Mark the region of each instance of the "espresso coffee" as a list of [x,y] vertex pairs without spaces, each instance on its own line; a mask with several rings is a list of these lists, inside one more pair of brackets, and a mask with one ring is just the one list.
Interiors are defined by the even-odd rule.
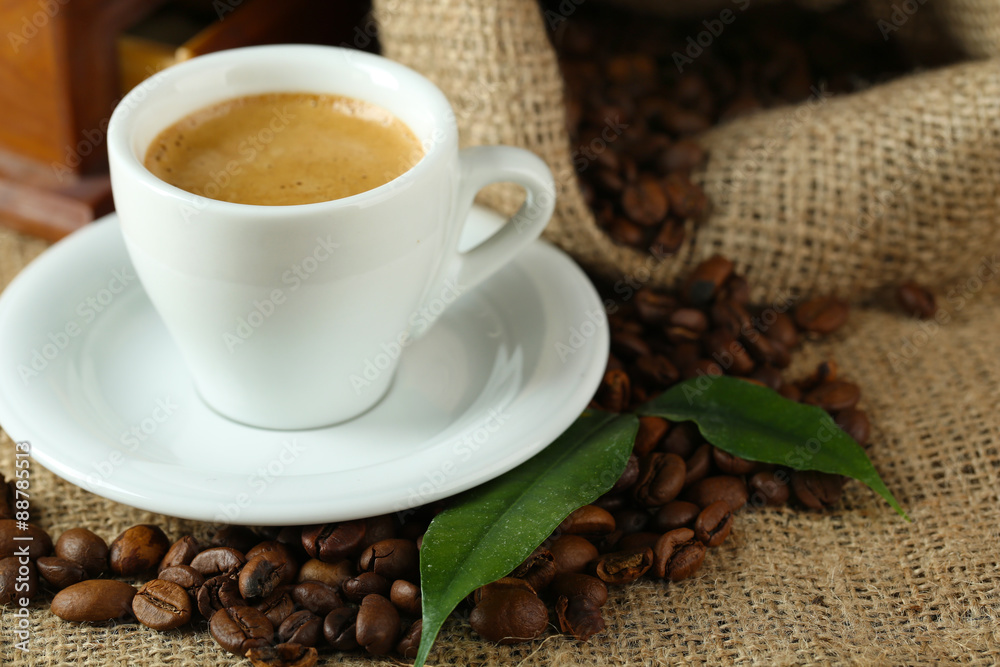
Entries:
[[189,192],[222,201],[267,206],[306,204],[343,198],[376,188],[405,173],[424,156],[421,144],[410,128],[388,111],[376,105],[361,100],[335,95],[300,93],[273,93],[230,99],[190,114],[160,133],[147,150],[144,165],[160,179]]

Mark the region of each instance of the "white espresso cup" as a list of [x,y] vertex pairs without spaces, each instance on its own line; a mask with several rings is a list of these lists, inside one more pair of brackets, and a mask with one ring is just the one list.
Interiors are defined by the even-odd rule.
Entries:
[[[553,212],[555,192],[551,173],[542,160],[524,149],[496,146],[459,150],[455,114],[441,91],[417,72],[379,56],[335,47],[280,45],[236,49],[199,57],[166,69],[131,91],[115,109],[107,133],[113,195],[128,251],[144,289],[181,352],[200,396],[212,409],[233,420],[264,428],[297,429],[320,427],[356,417],[376,404],[389,388],[399,357],[386,366],[384,349],[402,349],[429,326],[428,312],[436,313],[497,270],[540,234]],[[231,203],[195,195],[161,181],[143,166],[147,149],[160,132],[194,111],[231,98],[275,92],[301,92],[342,95],[374,103],[403,121],[421,142],[425,154],[411,169],[385,185],[345,198],[304,205],[266,206]],[[478,190],[493,182],[513,182],[527,190],[524,205],[495,234],[468,252],[457,252],[458,239]],[[227,173],[212,176],[217,187],[224,187]],[[374,379],[369,367],[375,358],[382,362]],[[261,143],[275,128],[261,128]]]

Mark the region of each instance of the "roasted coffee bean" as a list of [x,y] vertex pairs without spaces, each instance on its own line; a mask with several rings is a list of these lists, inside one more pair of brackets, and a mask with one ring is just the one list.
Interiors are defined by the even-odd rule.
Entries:
[[697,448],[685,462],[686,470],[684,485],[686,488],[692,486],[706,477],[710,472],[714,461],[713,456],[714,447],[706,442]]
[[203,585],[199,588],[196,597],[196,604],[200,613],[205,619],[210,620],[219,609],[230,607],[247,606],[246,600],[239,593],[238,581],[234,576],[224,574],[207,579]]
[[390,652],[395,645],[399,637],[401,629],[400,617],[396,609],[386,597],[376,594],[372,594],[364,598],[358,610],[355,622],[356,628],[357,643],[371,654],[376,655],[384,655]]
[[629,376],[623,371],[612,370],[606,372],[595,398],[600,405],[607,410],[614,412],[621,412],[628,408],[631,392]]
[[274,636],[273,627],[268,619],[259,611],[252,607],[246,606],[236,606],[216,611],[210,621],[210,633],[217,643],[224,649],[240,657],[244,657],[249,649],[264,647],[271,644]]
[[613,516],[606,510],[594,505],[586,505],[579,508],[566,517],[557,529],[559,532],[578,535],[602,535],[612,532],[615,528],[615,522]]
[[757,466],[756,462],[746,460],[742,458],[738,457],[718,448],[713,448],[713,457],[716,467],[723,473],[731,475],[743,475],[751,473]]
[[190,565],[208,579],[221,575],[231,575],[236,576],[246,563],[246,558],[242,553],[229,547],[214,547],[202,551],[193,558]]
[[723,369],[732,374],[739,375],[746,375],[753,371],[755,363],[745,348],[730,331],[723,329],[715,329],[705,335],[704,342],[706,351]]
[[640,335],[641,332],[622,331],[616,331],[612,334],[611,345],[613,350],[623,359],[632,361],[640,357],[651,355],[652,351],[646,342]]
[[323,619],[312,612],[307,610],[302,610],[291,614],[281,623],[277,630],[277,637],[279,641],[297,644],[304,646],[315,646],[319,641],[322,635],[322,627]]
[[655,533],[646,531],[641,531],[622,536],[615,545],[615,551],[641,550],[654,545],[658,539],[659,535]]
[[515,588],[509,588],[483,598],[472,611],[469,618],[472,629],[488,641],[506,645],[530,640],[540,635],[548,626],[548,612],[544,603],[530,590]]
[[[776,361],[777,355],[774,345],[764,336],[755,330],[744,332],[742,336],[739,340],[750,356],[758,365],[762,364],[768,366],[772,364]],[[776,386],[781,384],[780,372],[774,384]],[[764,383],[771,386],[768,382]]]
[[290,594],[287,589],[284,587],[279,589],[263,600],[253,605],[257,610],[262,612],[271,623],[273,627],[279,627],[284,620],[295,611],[295,604]]
[[292,643],[283,643],[272,647],[266,646],[250,648],[247,652],[246,656],[254,667],[314,667],[318,661],[318,654],[315,648]]
[[246,554],[249,550],[261,541],[261,537],[245,526],[226,525],[217,530],[210,540],[209,547],[223,547],[232,549],[242,554]]
[[624,469],[621,475],[615,484],[609,492],[609,494],[616,494],[631,488],[638,478],[639,472],[639,458],[634,454],[629,456]]
[[637,315],[642,322],[648,325],[661,326],[667,323],[670,315],[678,306],[677,299],[670,295],[647,288],[644,288],[635,293],[634,301]]
[[422,619],[418,619],[404,632],[402,637],[396,646],[396,652],[406,659],[414,659],[417,654],[422,634]]
[[38,577],[35,562],[29,560],[25,563],[20,563],[21,557],[17,556],[11,556],[0,559],[0,606],[11,604],[22,607],[21,601],[34,599],[38,591]]
[[722,367],[714,361],[707,359],[697,359],[692,364],[685,368],[684,375],[684,379],[690,379],[704,376],[717,377],[724,374]]
[[477,588],[471,595],[471,600],[474,604],[478,604],[484,599],[495,594],[505,593],[510,589],[514,589],[526,591],[534,594],[538,593],[525,581],[515,577],[504,577]]
[[718,298],[733,303],[746,307],[750,300],[750,289],[747,280],[743,277],[733,273],[721,289]]
[[585,641],[592,636],[601,632],[605,629],[605,623],[599,607],[589,598],[585,596],[568,597],[560,595],[556,602],[556,614],[561,632],[570,634],[579,640]]
[[740,477],[725,475],[705,478],[691,486],[687,491],[687,500],[703,508],[707,507],[716,501],[725,500],[733,511],[737,510],[746,503],[748,495],[746,485]]
[[[771,311],[765,311],[761,318],[764,319],[764,332],[766,336],[774,342],[777,342],[784,346],[787,350],[791,350],[797,347],[799,343],[799,335],[793,319],[785,313],[778,313]],[[768,312],[774,313],[772,317],[767,317]],[[768,324],[767,320],[773,317],[773,321]]]
[[583,596],[588,597],[599,607],[605,604],[608,596],[607,585],[597,577],[580,573],[567,573],[557,575],[551,586],[551,593],[556,596],[564,596],[569,598]]
[[378,515],[380,516],[370,517],[365,519],[366,527],[366,533],[362,548],[366,548],[378,542],[399,537],[399,523],[394,515]]
[[714,327],[728,331],[734,337],[739,337],[745,331],[751,328],[751,317],[743,305],[730,300],[718,299],[709,307],[710,318]]
[[610,492],[599,497],[593,504],[610,512],[614,512],[624,508],[629,504],[629,500],[625,494],[620,493],[612,494]]
[[777,391],[783,386],[784,380],[781,371],[777,368],[768,364],[761,364],[756,367],[749,377],[761,383],[771,389]]
[[849,307],[847,303],[835,297],[829,296],[820,296],[808,300],[798,305],[795,310],[794,317],[796,324],[805,331],[820,334],[831,334],[846,323],[849,313]]
[[158,572],[177,566],[189,566],[194,558],[201,552],[201,546],[193,536],[183,536],[170,547],[158,566]]
[[[29,558],[38,558],[51,555],[53,545],[48,533],[35,524],[9,519],[11,520],[0,520],[0,559],[16,555],[21,555],[20,549],[27,546]],[[19,528],[19,524],[27,525],[27,529],[23,530]]]
[[631,508],[628,508],[617,511],[613,516],[616,527],[621,528],[624,534],[630,534],[644,530],[648,524],[650,519],[650,515],[647,511]]
[[668,219],[663,225],[651,244],[649,249],[651,253],[658,257],[668,257],[676,254],[683,244],[686,234],[683,223]]
[[803,398],[804,403],[818,406],[830,412],[834,412],[853,408],[860,399],[860,390],[858,386],[846,381],[837,380],[830,382],[826,382],[807,392]]
[[310,557],[326,562],[334,563],[346,558],[355,557],[363,547],[367,528],[366,523],[362,520],[346,522],[322,524],[303,527],[301,537],[302,545]]
[[715,255],[696,266],[682,285],[680,292],[681,296],[687,303],[699,306],[709,303],[719,289],[728,279],[733,271],[733,263],[720,255]]
[[349,651],[358,647],[356,636],[356,620],[358,609],[354,607],[341,607],[330,612],[324,619],[323,630],[324,637],[329,645],[338,651]]
[[343,603],[337,590],[320,582],[307,581],[296,584],[292,590],[292,598],[298,605],[319,615],[324,616],[334,609],[340,607]]
[[421,591],[419,586],[410,582],[400,579],[392,583],[391,589],[389,595],[389,599],[398,610],[406,615],[420,617],[422,610],[422,598]]
[[364,550],[359,559],[359,570],[376,572],[389,580],[413,578],[417,578],[419,574],[419,560],[418,551],[413,541],[397,538],[393,538],[376,542]]
[[381,575],[374,572],[362,572],[358,576],[345,580],[342,585],[342,592],[347,599],[353,602],[360,603],[368,594],[377,594],[385,596],[389,594],[390,583],[386,578]]
[[61,558],[80,564],[91,579],[103,573],[108,567],[108,558],[109,550],[106,542],[100,537],[88,529],[77,527],[63,532],[55,544],[55,555]]
[[639,178],[636,183],[626,185],[623,191],[621,204],[625,214],[631,222],[646,227],[653,226],[663,221],[668,211],[668,200],[659,183],[652,177]]
[[706,553],[706,546],[695,539],[694,531],[686,528],[682,528],[663,534],[653,551],[653,572],[657,577],[677,581],[690,577],[700,568]]
[[668,386],[680,380],[680,373],[672,363],[665,357],[661,355],[648,355],[637,359],[635,363],[635,371],[638,379],[657,387]]
[[171,545],[167,537],[159,527],[152,525],[146,524],[131,527],[119,535],[111,544],[109,550],[109,562],[111,571],[118,576],[134,576],[147,572],[156,568],[163,558]]
[[78,563],[56,556],[54,557],[42,557],[35,561],[39,575],[54,589],[60,590],[89,578],[85,569]]
[[265,554],[258,554],[244,565],[239,574],[238,583],[241,595],[248,601],[266,597],[270,595],[282,583],[280,569],[282,565],[276,563]]
[[754,505],[783,506],[788,500],[790,495],[789,476],[785,471],[761,471],[754,474],[750,479],[748,485]]
[[706,507],[698,516],[694,524],[695,537],[708,547],[716,547],[723,543],[730,533],[732,528],[732,512],[727,502],[720,500]]
[[145,583],[138,591],[132,601],[132,609],[137,621],[155,630],[164,631],[176,628],[189,622],[192,616],[192,605],[187,591],[177,584],[166,580],[154,579]]
[[[680,308],[672,312],[668,322],[667,338],[670,338],[669,328],[674,328],[681,329],[690,333],[681,337],[680,343],[686,340],[697,340],[698,335],[704,333],[708,328],[708,320],[705,314],[700,310],[688,307]],[[693,338],[688,337],[693,334]]]
[[674,454],[683,458],[689,457],[699,445],[703,441],[696,426],[690,422],[682,422],[671,426],[670,431],[660,444],[658,450],[665,453]]
[[683,486],[686,474],[686,468],[684,460],[675,454],[666,454],[655,451],[640,462],[640,475],[635,487],[634,496],[636,501],[647,507],[655,507],[663,505],[677,497]]
[[541,592],[549,585],[556,574],[556,568],[553,554],[547,549],[540,547],[534,550],[509,576],[524,580],[537,592]]
[[834,505],[839,501],[842,494],[843,478],[837,475],[813,471],[803,471],[793,470],[791,474],[791,488],[796,497],[802,504],[811,509],[817,510]]
[[204,577],[198,572],[188,565],[177,565],[163,570],[159,573],[157,578],[177,584],[183,588],[188,594],[192,601],[196,603],[198,589],[204,584]]
[[296,581],[319,581],[337,589],[348,579],[356,575],[356,568],[351,560],[345,559],[335,562],[328,563],[315,559],[310,559],[303,564],[296,577]]
[[113,620],[123,620],[132,617],[132,602],[137,590],[127,583],[115,580],[103,579],[92,579],[77,583],[58,592],[52,600],[51,609],[52,613],[66,621],[83,622],[101,622]]
[[589,562],[598,556],[598,550],[594,545],[583,537],[572,535],[562,535],[553,541],[548,547],[553,557],[557,573],[570,572],[582,572]]
[[699,506],[688,501],[675,500],[661,507],[652,518],[651,528],[661,534],[679,528],[692,526],[701,511]]
[[637,456],[642,457],[650,453],[664,437],[668,430],[669,424],[666,420],[659,417],[647,416],[639,417],[639,428],[633,446],[633,451]]
[[643,242],[645,235],[643,228],[625,218],[620,217],[616,217],[608,227],[607,231],[610,237],[616,242],[623,245],[634,246],[640,246]]
[[771,345],[773,353],[773,357],[771,361],[771,365],[778,369],[786,369],[791,363],[792,358],[789,349],[785,347],[782,343],[772,340]]
[[783,396],[783,397],[796,402],[800,401],[802,396],[801,390],[793,384],[786,384],[778,389],[778,393]]
[[248,562],[259,556],[264,556],[275,565],[278,584],[283,585],[293,583],[296,579],[298,568],[296,558],[288,546],[275,540],[269,540],[259,543],[246,552],[245,557]]
[[838,411],[835,416],[835,420],[836,424],[861,445],[867,444],[870,437],[870,423],[865,411],[852,407]]
[[297,562],[304,562],[310,558],[307,553],[303,545],[302,536],[303,527],[293,526],[285,526],[279,531],[274,540],[285,545],[296,558]]
[[648,571],[653,563],[653,549],[647,548],[616,552],[598,557],[594,562],[594,574],[605,583],[618,584],[625,584],[636,580]]
[[897,300],[902,309],[911,316],[921,319],[930,319],[937,313],[937,307],[934,295],[931,291],[912,280],[905,282],[898,287],[896,293]]
[[670,213],[679,220],[693,220],[698,221],[703,218],[708,208],[708,200],[703,190],[691,181],[686,174],[675,172],[664,178],[661,186],[666,196]]

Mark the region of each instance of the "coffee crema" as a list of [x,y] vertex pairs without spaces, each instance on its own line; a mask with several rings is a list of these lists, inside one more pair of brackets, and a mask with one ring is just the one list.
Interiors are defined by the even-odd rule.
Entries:
[[388,183],[413,167],[425,155],[420,143],[410,128],[386,109],[365,101],[337,95],[302,93],[272,93],[235,98],[195,111],[160,133],[148,149],[143,163],[155,176],[183,190],[213,199],[235,203],[272,206],[317,203],[355,195]]

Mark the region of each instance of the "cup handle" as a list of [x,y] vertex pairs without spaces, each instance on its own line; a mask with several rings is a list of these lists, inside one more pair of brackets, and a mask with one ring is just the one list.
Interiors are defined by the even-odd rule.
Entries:
[[[528,150],[507,146],[480,146],[463,149],[459,154],[460,179],[455,216],[457,227],[452,233],[452,249],[443,266],[437,285],[451,285],[457,287],[459,294],[463,294],[490,276],[513,258],[519,251],[538,238],[550,219],[555,205],[555,186],[552,174],[545,162]],[[519,210],[497,231],[473,248],[463,252],[456,252],[455,247],[469,216],[476,194],[486,185],[505,181],[525,188],[526,198]],[[425,328],[414,333],[417,338],[425,332]]]

